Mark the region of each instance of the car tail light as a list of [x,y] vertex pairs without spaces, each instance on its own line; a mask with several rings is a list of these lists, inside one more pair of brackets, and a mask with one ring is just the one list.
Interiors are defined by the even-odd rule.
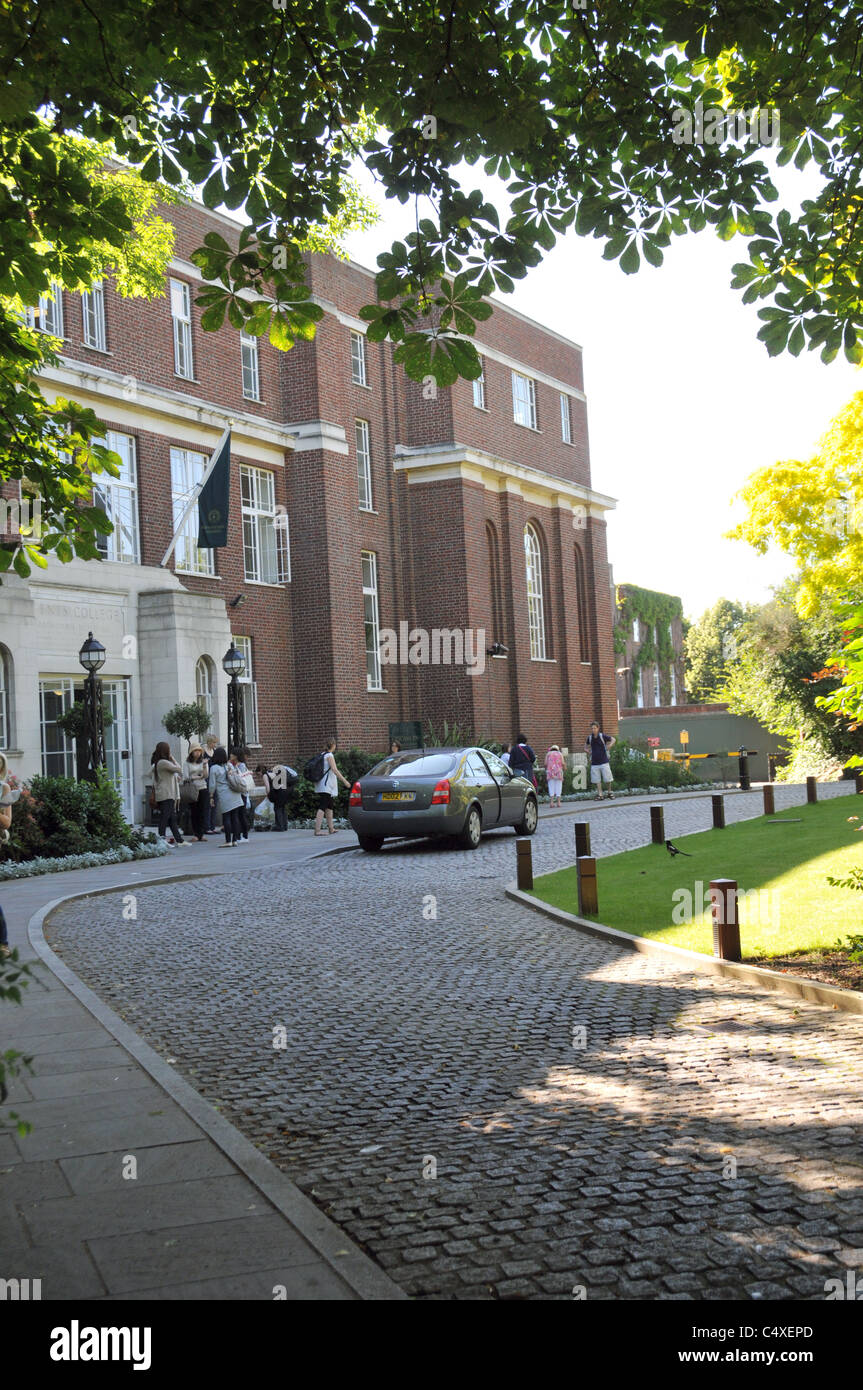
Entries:
[[450,783],[448,779],[443,779],[436,784],[431,800],[431,805],[442,804],[449,804],[450,800]]
[[349,806],[362,806],[362,798],[360,782],[356,781],[351,790],[349,798]]

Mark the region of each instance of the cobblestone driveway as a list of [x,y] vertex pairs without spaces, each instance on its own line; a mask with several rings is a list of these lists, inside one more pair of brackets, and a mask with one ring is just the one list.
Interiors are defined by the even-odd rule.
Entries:
[[[320,1204],[412,1295],[422,1297],[586,1298],[825,1298],[825,1280],[863,1272],[863,1019],[611,947],[544,919],[501,896],[515,869],[514,838],[500,831],[472,854],[429,844],[336,855],[294,869],[137,889],[137,922],[122,918],[123,898],[112,893],[56,914],[48,935],[67,963]],[[590,810],[594,852],[607,853],[648,840],[648,807],[617,804]],[[572,817],[544,818],[533,846],[539,872],[572,862]],[[666,803],[666,830],[676,836],[710,825],[710,798]],[[727,798],[728,821],[760,813],[761,796]],[[777,806],[802,799],[800,789],[777,789]],[[583,1025],[587,1047],[572,1046]]]

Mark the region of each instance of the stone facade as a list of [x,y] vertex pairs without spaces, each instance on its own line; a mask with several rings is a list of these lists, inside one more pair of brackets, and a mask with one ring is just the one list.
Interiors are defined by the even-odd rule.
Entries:
[[[108,650],[103,675],[120,712],[111,742],[114,772],[123,775],[128,814],[140,815],[144,778],[166,709],[208,689],[216,735],[226,735],[226,682],[220,663],[232,637],[242,637],[253,668],[244,699],[258,735],[248,735],[253,761],[305,760],[330,733],[344,746],[384,749],[391,720],[457,721],[466,731],[507,739],[522,727],[539,750],[552,741],[580,748],[589,720],[615,728],[614,658],[604,515],[614,501],[592,490],[581,348],[510,309],[498,305],[477,339],[484,366],[484,399],[477,401],[470,381],[442,389],[410,382],[392,358],[392,344],[367,343],[359,309],[375,295],[372,271],[328,256],[308,256],[312,297],[325,311],[315,339],[284,354],[258,339],[258,400],[244,393],[240,334],[228,326],[204,334],[194,300],[202,279],[190,256],[210,228],[236,238],[237,224],[194,203],[164,210],[177,229],[170,278],[188,286],[192,369],[177,375],[170,294],[152,301],[125,300],[105,283],[105,350],[85,345],[81,296],[65,293],[62,364],[43,375],[46,395],[68,395],[93,408],[107,429],[132,441],[136,487],[132,498],[137,557],[49,567],[26,580],[4,578],[0,602],[7,755],[13,772],[58,771],[71,752],[51,717],[73,699],[82,676],[76,653],[91,629]],[[215,553],[215,574],[192,573],[162,559],[172,537],[178,487],[172,450],[209,456],[227,425],[233,430],[229,545]],[[240,469],[257,469],[289,529],[290,574],[257,578],[244,539]],[[414,663],[403,645],[400,662],[369,671],[362,553],[375,556],[378,632],[443,633],[442,660]],[[367,422],[371,487],[370,505],[359,506],[357,421]],[[523,425],[514,419],[513,373],[532,382],[534,419]],[[366,382],[352,380],[352,333],[365,345]],[[525,544],[526,527],[535,550],[536,593],[529,596]],[[459,661],[453,640],[474,654]]]

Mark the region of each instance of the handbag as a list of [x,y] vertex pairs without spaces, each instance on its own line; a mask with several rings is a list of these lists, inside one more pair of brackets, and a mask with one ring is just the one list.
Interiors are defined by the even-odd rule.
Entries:
[[245,779],[244,775],[238,772],[233,766],[229,766],[226,770],[226,777],[229,788],[233,791],[241,794],[245,792]]
[[201,785],[202,785],[190,778],[185,778],[180,785],[180,799],[181,803],[193,803],[197,801]]

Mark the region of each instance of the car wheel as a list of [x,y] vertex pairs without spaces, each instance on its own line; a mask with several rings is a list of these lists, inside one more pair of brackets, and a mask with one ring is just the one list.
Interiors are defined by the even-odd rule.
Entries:
[[537,829],[538,817],[538,810],[537,803],[534,797],[529,796],[525,803],[522,821],[515,827],[517,835],[533,835]]
[[482,823],[481,814],[477,806],[472,806],[468,812],[463,829],[458,837],[458,842],[461,847],[466,849],[475,850],[480,843],[482,831]]
[[358,835],[359,844],[361,849],[367,852],[377,852],[382,848],[384,841],[384,836]]

